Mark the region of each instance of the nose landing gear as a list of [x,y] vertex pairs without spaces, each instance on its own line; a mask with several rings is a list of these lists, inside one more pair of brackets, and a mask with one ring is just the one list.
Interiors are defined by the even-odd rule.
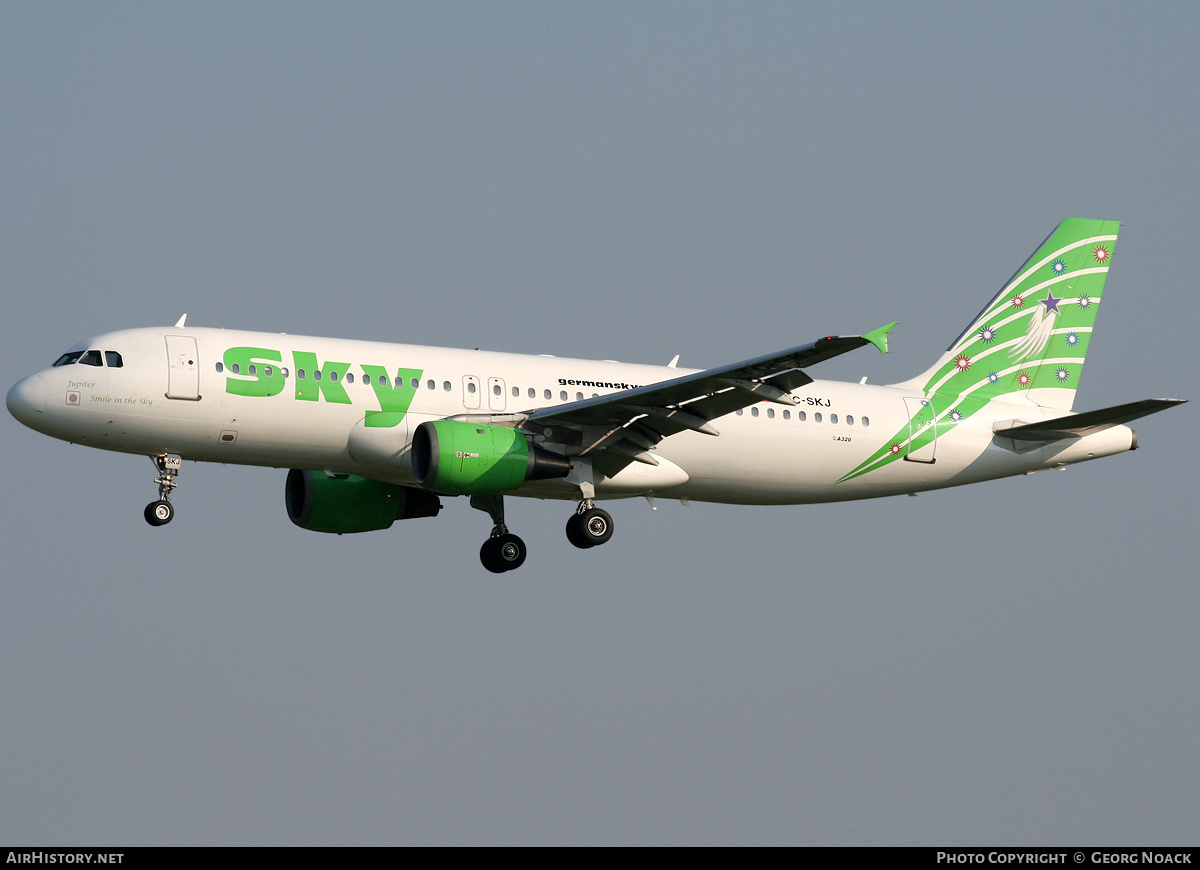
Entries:
[[159,486],[159,500],[148,504],[144,511],[144,517],[151,526],[163,526],[173,519],[175,511],[170,501],[170,492],[178,485],[175,479],[180,472],[182,461],[180,456],[173,454],[150,456],[160,475],[154,479]]

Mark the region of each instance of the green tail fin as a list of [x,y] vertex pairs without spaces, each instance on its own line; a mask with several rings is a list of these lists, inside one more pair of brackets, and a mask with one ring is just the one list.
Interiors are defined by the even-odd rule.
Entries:
[[949,398],[966,414],[996,398],[1067,410],[1072,407],[1118,234],[1119,222],[1068,218],[1058,226],[930,370],[907,384],[929,396],[941,395],[943,406]]

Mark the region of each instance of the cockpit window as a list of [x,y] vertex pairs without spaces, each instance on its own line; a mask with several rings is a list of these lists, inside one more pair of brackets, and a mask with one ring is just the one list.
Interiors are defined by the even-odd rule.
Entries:
[[102,366],[102,362],[101,355],[99,350],[88,350],[79,361],[79,364],[93,366]]
[[106,366],[115,368],[124,366],[121,354],[119,352],[111,351],[104,351]]
[[80,358],[84,353],[84,351],[81,350],[77,351],[72,351],[64,354],[52,365],[55,367],[69,365],[77,363]]

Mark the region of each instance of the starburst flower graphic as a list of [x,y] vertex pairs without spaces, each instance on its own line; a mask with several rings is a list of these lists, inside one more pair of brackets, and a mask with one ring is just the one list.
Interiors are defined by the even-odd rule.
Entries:
[[900,443],[893,442],[889,449],[889,453],[894,456],[900,454],[902,449]]
[[1055,376],[1059,382],[1065,382],[1069,377],[1069,371],[1065,367],[1061,367],[1056,370]]
[[1068,346],[1073,347],[1077,346],[1079,342],[1079,338],[1078,334],[1074,332],[1066,333],[1065,340]]
[[979,333],[979,338],[985,343],[993,343],[996,337],[995,327],[984,326]]
[[997,372],[993,371],[988,374],[987,379],[989,383],[994,384],[998,382],[999,376]]
[[1093,257],[1096,262],[1101,263],[1105,263],[1109,259],[1110,253],[1108,249],[1101,245],[1097,245],[1093,252]]
[[961,422],[963,415],[956,409],[949,412],[949,416],[951,420],[955,423]]
[[1023,371],[1017,375],[1017,380],[1020,385],[1024,387],[1029,385],[1031,382],[1031,378],[1028,373]]
[[1061,259],[1057,259],[1051,264],[1051,268],[1055,275],[1060,275],[1066,272],[1066,263]]
[[1025,304],[1022,296],[1018,295],[1012,298],[1011,303],[1015,308],[1022,308]]
[[965,355],[959,355],[954,362],[955,368],[960,372],[966,371],[970,367],[971,363],[970,359]]
[[1086,296],[1081,296],[1078,300],[1078,304],[1081,309],[1085,309],[1089,308],[1093,301],[1090,297]]

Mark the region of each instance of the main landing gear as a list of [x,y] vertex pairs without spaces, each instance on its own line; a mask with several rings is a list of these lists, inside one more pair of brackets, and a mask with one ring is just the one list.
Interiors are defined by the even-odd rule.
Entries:
[[492,519],[494,525],[490,536],[482,545],[480,551],[480,559],[484,567],[493,574],[514,570],[523,564],[527,555],[527,547],[521,538],[509,532],[504,522],[503,496],[497,495],[474,495],[470,501],[472,507],[487,512]]
[[580,503],[575,514],[568,519],[566,526],[566,536],[573,545],[582,549],[586,549],[603,544],[611,538],[613,533],[613,519],[606,511],[595,507],[591,499],[584,499]]
[[[527,555],[527,547],[521,538],[509,532],[504,520],[503,495],[473,495],[470,501],[473,508],[487,512],[494,523],[490,536],[480,548],[480,559],[484,567],[493,574],[514,570],[523,564]],[[585,498],[580,503],[575,514],[571,516],[566,525],[566,534],[571,543],[578,548],[587,549],[607,542],[613,535],[613,520],[608,512],[595,507],[592,498]]]
[[154,480],[159,486],[159,500],[148,504],[144,511],[144,517],[151,526],[163,526],[173,519],[175,511],[169,499],[171,491],[178,485],[175,479],[180,472],[182,461],[180,456],[172,454],[151,457],[160,475]]

